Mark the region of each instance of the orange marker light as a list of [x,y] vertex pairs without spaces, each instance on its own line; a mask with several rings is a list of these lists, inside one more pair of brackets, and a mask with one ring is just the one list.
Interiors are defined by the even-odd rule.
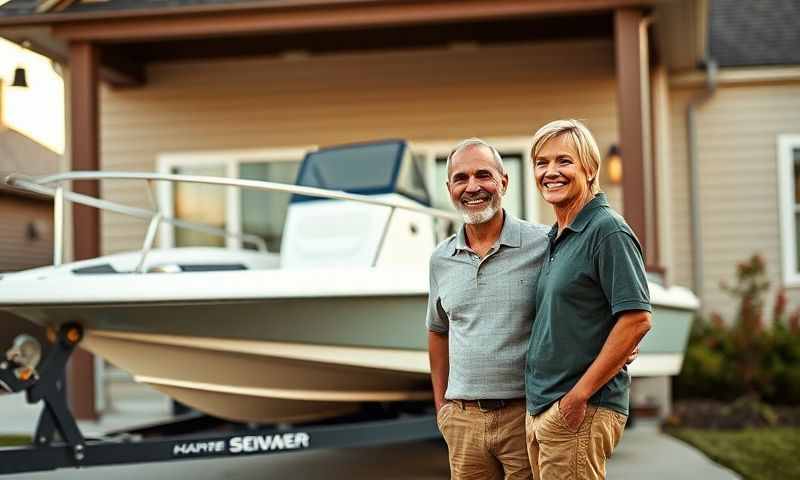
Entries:
[[78,342],[80,339],[80,333],[78,329],[74,328],[71,329],[67,331],[66,337],[69,342],[74,344]]

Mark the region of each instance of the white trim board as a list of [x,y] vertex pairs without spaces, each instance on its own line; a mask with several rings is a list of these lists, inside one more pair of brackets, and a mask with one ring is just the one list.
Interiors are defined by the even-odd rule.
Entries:
[[778,163],[777,167],[778,177],[778,202],[779,208],[782,251],[782,260],[783,282],[786,287],[800,287],[800,271],[796,246],[797,242],[796,234],[797,230],[795,214],[798,206],[794,199],[795,181],[793,167],[793,151],[800,148],[800,134],[783,134],[778,136],[777,142]]

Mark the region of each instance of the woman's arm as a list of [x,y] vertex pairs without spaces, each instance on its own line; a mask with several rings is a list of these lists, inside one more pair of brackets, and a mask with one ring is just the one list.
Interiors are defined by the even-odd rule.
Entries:
[[559,402],[559,408],[565,420],[570,428],[577,429],[583,420],[589,398],[614,377],[624,365],[643,337],[651,328],[651,315],[648,311],[634,310],[621,313],[619,317],[597,357],[577,383]]

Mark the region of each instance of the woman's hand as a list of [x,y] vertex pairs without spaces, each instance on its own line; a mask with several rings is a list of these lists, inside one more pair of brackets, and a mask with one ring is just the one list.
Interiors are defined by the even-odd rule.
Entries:
[[560,399],[558,404],[558,408],[568,429],[572,431],[577,431],[583,421],[586,414],[587,406],[587,400],[579,398],[572,390]]
[[639,345],[637,345],[633,351],[628,357],[626,361],[626,365],[630,365],[638,356],[640,352]]

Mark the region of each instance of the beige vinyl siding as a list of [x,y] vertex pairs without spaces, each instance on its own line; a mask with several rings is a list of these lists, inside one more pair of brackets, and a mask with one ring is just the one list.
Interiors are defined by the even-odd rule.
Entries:
[[[148,70],[148,84],[142,89],[102,90],[101,135],[102,169],[154,171],[158,154],[169,152],[235,149],[256,149],[329,144],[385,138],[403,138],[421,142],[472,136],[491,137],[531,136],[536,129],[549,120],[564,117],[584,118],[595,134],[603,152],[618,139],[612,41],[608,40],[345,54],[306,58],[262,58],[152,65]],[[115,215],[102,215],[102,247],[105,254],[139,247],[145,231],[144,222]],[[118,183],[103,186],[103,197],[145,206],[148,200],[139,185]],[[612,204],[619,205],[619,188],[609,188]],[[549,206],[540,206],[542,221],[549,220]]]
[[[773,288],[769,300],[771,305],[775,290],[782,282],[782,262],[777,179],[777,135],[787,133],[800,134],[800,83],[765,85],[722,86],[714,97],[698,111],[702,233],[704,264],[704,282],[705,310],[722,312],[726,318],[733,318],[733,302],[719,287],[720,280],[731,282],[735,277],[736,264],[756,253],[764,256]],[[673,187],[677,207],[673,218],[676,274],[691,279],[688,204],[684,199],[688,186],[685,133],[685,110],[688,99],[697,91],[677,90],[672,92],[673,126]],[[800,288],[788,289],[790,305],[800,307]]]
[[[53,214],[52,203],[47,200],[36,199],[0,192],[0,216],[3,222],[3,228],[0,228],[0,272],[17,271],[52,264],[53,256]],[[36,240],[28,237],[29,224],[33,224],[39,236]]]
[[671,90],[670,95],[670,125],[671,203],[671,219],[663,226],[670,229],[671,234],[672,260],[671,264],[666,266],[674,284],[692,287],[692,263],[691,226],[690,211],[688,150],[686,132],[686,110],[688,102],[696,92],[689,90]]

